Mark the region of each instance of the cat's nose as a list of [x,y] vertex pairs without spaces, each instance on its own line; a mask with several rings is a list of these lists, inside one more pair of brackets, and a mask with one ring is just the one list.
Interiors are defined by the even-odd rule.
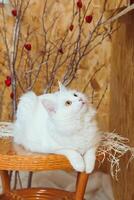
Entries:
[[84,100],[81,98],[78,100],[83,103],[81,104],[85,104]]
[[82,97],[81,99],[80,97],[79,101],[83,101]]
[[83,103],[81,104],[85,104],[85,101],[81,98],[78,100]]

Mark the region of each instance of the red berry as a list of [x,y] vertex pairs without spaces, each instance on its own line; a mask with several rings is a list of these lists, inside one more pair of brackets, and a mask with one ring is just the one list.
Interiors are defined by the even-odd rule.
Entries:
[[5,80],[5,84],[8,88],[11,84],[11,77],[9,76],[7,76],[7,79]]
[[85,21],[88,23],[91,23],[93,18],[93,16],[91,15],[89,15],[85,17]]
[[134,0],[130,0],[130,4],[133,4],[134,2]]
[[63,54],[64,53],[62,48],[61,48],[57,51],[59,51],[59,53]]
[[47,53],[43,50],[41,50],[40,53],[41,55],[45,55]]
[[12,91],[10,94],[10,98],[13,99],[14,97],[14,95]]
[[1,2],[0,4],[0,8],[3,8],[4,7],[4,3]]
[[32,47],[30,43],[25,43],[27,44],[24,44],[25,49],[28,51],[30,51]]
[[14,9],[11,11],[13,16],[16,17],[17,15],[17,11],[18,10]]
[[81,9],[83,5],[82,6],[82,2],[83,1],[79,0],[77,2],[77,6],[80,10]]
[[11,77],[9,76],[7,76],[6,79],[11,80]]
[[74,27],[74,25],[72,23],[69,28],[70,31],[72,31]]

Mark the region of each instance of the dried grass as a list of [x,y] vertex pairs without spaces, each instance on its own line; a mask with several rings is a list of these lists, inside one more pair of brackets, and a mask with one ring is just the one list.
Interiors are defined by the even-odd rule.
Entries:
[[98,149],[97,155],[100,157],[102,157],[102,158],[101,162],[99,159],[99,161],[101,165],[104,161],[105,160],[110,163],[110,170],[111,176],[117,180],[118,178],[118,173],[120,170],[120,159],[128,152],[130,152],[130,158],[126,167],[127,167],[130,162],[134,159],[134,147],[130,147],[129,144],[129,139],[121,136],[119,134],[111,132],[106,132],[108,133],[103,133],[102,138],[100,145]]

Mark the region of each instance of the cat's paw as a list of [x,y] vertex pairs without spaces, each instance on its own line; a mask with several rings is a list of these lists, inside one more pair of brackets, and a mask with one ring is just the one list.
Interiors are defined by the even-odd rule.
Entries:
[[95,161],[94,163],[92,162],[90,163],[86,163],[86,171],[85,169],[86,173],[92,173],[95,167]]
[[85,171],[85,163],[83,158],[77,151],[73,150],[65,149],[61,149],[63,150],[59,150],[54,153],[56,153],[61,154],[66,156],[70,162],[72,166],[76,171],[81,172]]
[[85,169],[86,173],[92,173],[95,167],[96,156],[95,153],[95,149],[91,149],[89,150],[88,150],[84,156],[85,165]]
[[85,165],[83,160],[79,161],[81,160],[78,161],[78,160],[75,162],[71,163],[74,169],[78,172],[84,172],[85,170]]
[[75,153],[68,157],[68,159],[69,159],[71,164],[76,171],[81,172],[85,171],[85,163],[81,155],[77,153]]

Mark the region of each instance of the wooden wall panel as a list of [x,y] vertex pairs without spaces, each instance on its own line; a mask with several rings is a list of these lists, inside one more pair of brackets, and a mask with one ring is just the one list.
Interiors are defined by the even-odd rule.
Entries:
[[[128,6],[130,1],[128,0],[107,0],[106,10],[114,10],[115,9],[125,7],[123,6]],[[106,0],[94,0],[94,4],[103,5],[105,1]]]
[[[111,73],[111,88],[110,109],[110,127],[111,131],[115,130],[117,132],[126,137],[130,138],[130,144],[134,147],[134,28],[133,23],[134,15],[134,11],[119,19],[118,24],[120,27],[114,36],[113,40],[112,49],[112,55],[111,62],[112,60]],[[128,155],[122,159],[120,176],[118,182],[113,181],[113,187],[115,196],[115,200],[134,200],[134,161],[129,165],[128,169],[126,168],[129,157]]]
[[111,0],[113,1],[109,0],[107,4],[107,10],[111,10],[123,7],[128,5],[128,0],[121,0],[123,1],[119,0]]

